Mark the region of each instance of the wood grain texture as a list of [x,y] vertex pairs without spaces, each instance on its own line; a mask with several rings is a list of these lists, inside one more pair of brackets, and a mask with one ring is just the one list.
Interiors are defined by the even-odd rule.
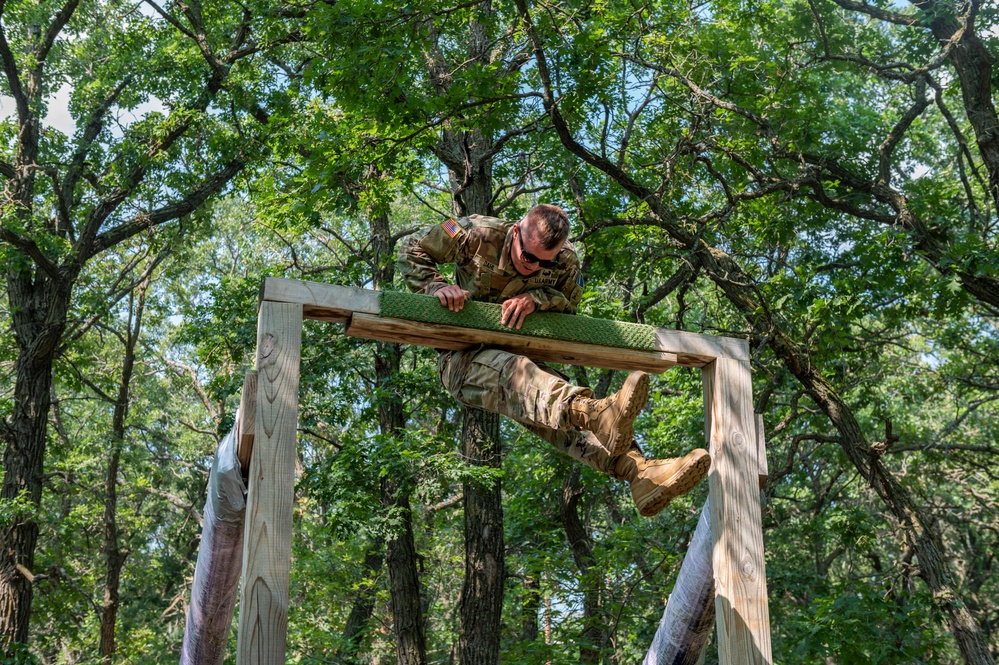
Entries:
[[259,297],[261,302],[269,301],[302,304],[304,318],[343,323],[355,312],[374,314],[379,312],[378,292],[373,290],[280,278],[269,277],[264,280]]
[[641,370],[656,373],[662,372],[678,364],[674,354],[652,352],[562,341],[501,332],[425,323],[355,313],[346,329],[346,335],[384,341],[414,344],[443,349],[466,349],[482,344],[506,350],[538,360],[609,369]]
[[254,448],[250,463],[243,562],[244,577],[241,597],[237,657],[237,665],[271,665],[285,663],[293,499],[294,495],[296,442],[302,315],[302,304],[262,302],[258,315],[257,352],[258,381]]
[[236,423],[236,436],[237,454],[244,477],[248,476],[254,440],[257,396],[257,373],[254,369],[247,372],[244,380],[239,409],[239,416]]
[[748,362],[721,358],[705,366],[702,371],[704,389],[706,430],[710,433],[711,470],[709,476],[713,556],[719,661],[723,665],[748,665],[771,664],[772,658],[759,492],[759,466],[756,419],[753,411],[751,376]]
[[702,367],[716,358],[723,358],[750,361],[748,342],[744,339],[707,335],[673,330],[662,328],[656,328],[656,333],[661,351],[673,353],[678,356],[678,364],[690,367]]

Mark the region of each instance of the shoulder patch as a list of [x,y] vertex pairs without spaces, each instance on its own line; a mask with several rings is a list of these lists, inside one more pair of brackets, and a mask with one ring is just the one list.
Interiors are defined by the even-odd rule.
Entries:
[[584,284],[584,280],[581,272],[577,274],[576,284],[581,288],[583,288]]
[[441,225],[443,229],[451,238],[455,238],[458,234],[462,232],[463,230],[453,219],[449,219]]

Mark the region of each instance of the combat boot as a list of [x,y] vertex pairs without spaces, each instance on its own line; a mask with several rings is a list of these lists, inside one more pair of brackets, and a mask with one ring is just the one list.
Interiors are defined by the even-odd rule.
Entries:
[[710,455],[705,449],[695,449],[682,458],[648,459],[636,448],[632,448],[626,454],[619,457],[615,465],[614,476],[629,482],[633,499],[641,515],[648,517],[654,516],[662,510],[675,498],[691,490],[704,478],[710,468]]
[[623,454],[630,448],[633,437],[633,422],[644,406],[648,397],[650,380],[648,374],[636,371],[629,375],[618,392],[603,399],[597,399],[577,396],[569,403],[569,422],[573,426],[593,433],[613,458]]

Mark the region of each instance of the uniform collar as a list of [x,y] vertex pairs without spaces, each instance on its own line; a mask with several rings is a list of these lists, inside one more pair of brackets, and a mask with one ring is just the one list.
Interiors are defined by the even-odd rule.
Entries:
[[515,222],[509,226],[499,260],[498,266],[500,270],[506,271],[508,268],[512,268],[511,254],[514,235]]

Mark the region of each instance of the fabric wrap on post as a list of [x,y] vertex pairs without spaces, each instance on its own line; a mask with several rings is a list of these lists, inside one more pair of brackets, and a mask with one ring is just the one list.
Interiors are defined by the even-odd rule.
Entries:
[[236,451],[236,438],[234,429],[223,439],[217,451],[211,468],[203,517],[203,528],[194,578],[180,661],[181,665],[221,665],[225,659],[227,640],[231,628],[241,575],[244,533],[246,488]]
[[709,501],[705,501],[699,520],[651,646],[642,665],[695,665],[709,638],[715,617],[713,565]]

